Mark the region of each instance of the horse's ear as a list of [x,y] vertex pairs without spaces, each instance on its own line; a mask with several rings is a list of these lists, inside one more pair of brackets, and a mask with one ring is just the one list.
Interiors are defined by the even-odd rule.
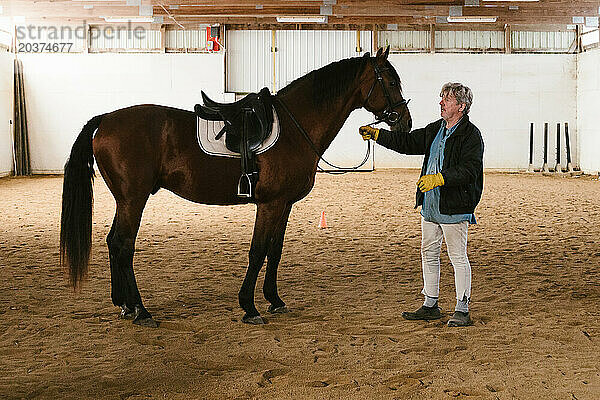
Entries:
[[390,46],[388,45],[385,49],[385,51],[383,48],[379,48],[378,53],[377,51],[376,59],[381,63],[385,62],[387,59],[389,54]]
[[389,44],[386,48],[384,53],[383,54],[383,59],[386,60],[387,60],[389,54],[390,48]]
[[370,56],[370,52],[366,52],[363,56],[363,58],[369,58]]

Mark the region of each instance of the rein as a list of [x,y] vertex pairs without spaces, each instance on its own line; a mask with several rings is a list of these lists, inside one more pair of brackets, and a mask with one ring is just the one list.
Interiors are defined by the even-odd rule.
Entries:
[[[371,149],[371,145],[370,141],[367,141],[367,149],[366,154],[364,158],[358,165],[351,167],[340,167],[333,164],[324,159],[319,153],[314,144],[307,133],[284,103],[276,97],[273,98],[279,103],[289,116],[299,130],[310,146],[314,153],[318,156],[319,160],[339,171],[328,171],[321,168],[317,163],[317,167],[321,172],[325,172],[331,174],[341,174],[349,172],[354,171],[363,166],[367,161],[370,155]],[[377,121],[371,124],[379,123],[383,121]]]

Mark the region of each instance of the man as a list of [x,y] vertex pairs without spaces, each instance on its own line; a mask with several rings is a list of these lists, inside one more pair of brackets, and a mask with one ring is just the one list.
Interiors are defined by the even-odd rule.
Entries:
[[476,223],[473,212],[481,197],[483,186],[483,141],[479,129],[469,121],[468,113],[474,96],[469,88],[459,83],[447,83],[442,87],[440,95],[441,119],[413,132],[396,132],[364,126],[358,129],[364,140],[374,139],[378,144],[400,153],[425,155],[420,178],[417,183],[416,207],[421,206],[422,242],[421,246],[422,266],[424,286],[421,293],[425,296],[423,306],[414,312],[403,312],[402,316],[409,320],[434,320],[442,317],[438,304],[440,271],[440,254],[443,237],[446,242],[449,257],[454,268],[456,296],[455,311],[447,326],[466,326],[472,324],[468,306],[471,295],[471,269],[467,254],[467,225]]

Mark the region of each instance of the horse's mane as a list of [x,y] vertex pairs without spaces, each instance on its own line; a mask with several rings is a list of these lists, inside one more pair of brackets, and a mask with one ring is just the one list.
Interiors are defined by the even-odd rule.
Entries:
[[345,94],[369,61],[369,57],[353,57],[355,58],[344,59],[327,65],[319,69],[313,71],[295,80],[279,91],[278,94],[284,94],[299,83],[307,81],[312,81],[312,94],[313,100],[317,105],[324,104],[330,104],[341,95]]
[[[347,92],[350,86],[358,77],[371,58],[363,56],[345,59],[329,64],[319,69],[313,71],[293,81],[278,92],[280,94],[285,94],[298,83],[312,80],[313,100],[316,105],[320,105],[324,104],[328,106],[334,103],[335,99]],[[395,69],[390,65],[389,69],[398,83],[400,91],[402,92],[401,83],[400,79]],[[385,64],[389,64],[387,60]]]

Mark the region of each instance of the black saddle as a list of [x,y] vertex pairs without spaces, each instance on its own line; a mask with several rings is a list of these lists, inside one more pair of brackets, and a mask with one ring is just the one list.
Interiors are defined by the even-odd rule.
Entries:
[[[273,106],[272,97],[269,89],[265,87],[258,93],[252,93],[233,103],[219,103],[210,99],[202,90],[201,94],[203,99],[204,105],[197,104],[194,109],[196,114],[203,119],[215,121],[223,121],[225,124],[223,128],[216,136],[217,141],[225,133],[225,145],[231,152],[241,153],[241,148],[245,145],[249,151],[255,151],[270,134],[272,129],[273,121]],[[241,143],[244,127],[246,123],[247,129],[245,143]]]
[[228,149],[241,155],[241,167],[242,173],[238,185],[238,197],[253,197],[254,187],[258,178],[258,171],[255,161],[256,150],[270,135],[273,123],[273,100],[269,89],[265,87],[258,93],[252,93],[233,103],[219,103],[212,100],[202,91],[203,105],[196,104],[194,108],[196,114],[203,119],[224,122],[224,127],[214,138],[218,140],[225,134],[225,144]]

